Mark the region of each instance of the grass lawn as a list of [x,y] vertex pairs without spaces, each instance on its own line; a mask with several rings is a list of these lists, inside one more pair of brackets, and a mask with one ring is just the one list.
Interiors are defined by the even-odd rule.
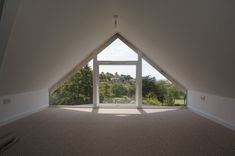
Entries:
[[175,102],[175,104],[182,105],[184,105],[184,99],[176,99]]
[[[184,101],[184,99],[175,99],[175,103],[172,105],[171,103],[170,105],[165,103],[163,104],[159,103],[159,102],[155,104],[154,102],[154,99],[151,99],[151,101],[142,100],[144,101],[143,105],[158,106],[185,106]],[[150,102],[152,102],[153,100],[153,103]]]

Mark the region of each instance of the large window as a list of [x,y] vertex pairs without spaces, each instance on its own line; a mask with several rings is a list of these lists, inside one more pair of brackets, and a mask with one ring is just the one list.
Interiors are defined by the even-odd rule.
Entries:
[[[112,37],[108,42],[98,49],[104,49],[97,54],[92,55],[91,61],[86,65],[75,72],[64,84],[59,86],[51,92],[51,104],[68,105],[76,105],[89,104],[95,107],[101,104],[105,105],[109,104],[113,105],[118,104],[132,104],[138,107],[147,106],[178,106],[185,105],[185,93],[181,90],[173,83],[163,75],[153,66],[145,58],[141,52],[137,50],[134,46],[117,33],[116,36]],[[107,43],[110,43],[108,47]]]

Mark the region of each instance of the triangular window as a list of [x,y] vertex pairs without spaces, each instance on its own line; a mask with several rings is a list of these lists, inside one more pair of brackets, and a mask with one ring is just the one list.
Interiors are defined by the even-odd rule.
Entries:
[[184,106],[186,101],[186,97],[185,93],[170,81],[150,64],[144,59],[142,59],[142,100],[143,98],[142,104],[144,105],[159,106]]
[[92,104],[93,102],[93,65],[93,60],[90,60],[88,64],[84,65],[81,69],[76,71],[72,76],[65,81],[64,81],[62,85],[61,85],[50,94],[50,104],[57,105],[81,105]]
[[173,79],[170,81],[162,74],[156,70],[156,66],[147,59],[136,47],[119,34],[115,34],[113,37],[95,50],[87,60],[92,60],[89,62],[85,62],[85,64],[80,64],[61,81],[52,88],[50,94],[52,104],[73,105],[85,105],[89,104],[94,107],[108,105],[126,104],[140,107],[148,105],[153,106],[161,105],[162,106],[185,105],[185,93],[176,87],[172,82]]

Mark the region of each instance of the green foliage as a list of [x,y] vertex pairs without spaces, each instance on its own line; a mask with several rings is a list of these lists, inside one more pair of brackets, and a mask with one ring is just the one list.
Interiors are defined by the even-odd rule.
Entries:
[[91,68],[87,65],[74,75],[67,81],[66,81],[64,85],[63,85],[52,93],[51,96],[51,102],[52,104],[65,105],[87,104],[92,103],[92,98],[93,92],[92,94],[93,89],[92,84],[92,72]]
[[100,82],[99,93],[100,91],[100,100],[103,101],[104,101],[105,97],[106,99],[111,96],[111,87],[110,83],[106,82]]
[[113,103],[131,103],[132,101],[132,99],[127,96],[123,96],[120,98],[115,98],[117,97],[113,98],[112,104]]
[[179,94],[180,92],[176,87],[175,85],[170,85],[170,87],[168,87],[167,94],[167,98],[165,99],[165,103],[168,105],[174,104],[175,103],[175,99],[178,98],[179,98]]
[[160,80],[158,81],[154,78],[156,77],[154,77],[147,76],[142,78],[143,82],[142,80],[143,84],[142,82],[143,92],[142,90],[143,97],[154,98],[155,98],[162,103],[163,103],[166,98],[167,93],[167,89],[170,84],[169,81],[164,80]]
[[146,97],[149,93],[153,93],[157,91],[158,89],[155,84],[156,80],[155,77],[145,76],[147,77],[142,77],[142,93],[143,97]]
[[184,98],[185,94],[179,90],[176,86],[167,80],[157,80],[153,77],[147,76],[142,78],[143,82],[142,84],[143,90],[142,89],[143,99],[143,104],[150,105],[160,105],[173,106],[175,103],[175,99],[177,99]]
[[158,88],[157,93],[156,91],[157,97],[157,99],[162,103],[166,100],[167,96],[167,89],[169,88],[170,82],[165,80],[158,80],[160,81],[156,81],[155,86],[156,84],[156,88]]
[[114,75],[107,72],[107,73],[102,72],[99,76],[100,78],[100,83],[99,88],[100,94],[99,92],[100,99],[100,103],[130,103],[134,101],[135,89],[135,84],[133,80],[135,80],[129,75],[120,75],[117,73],[114,74]]
[[144,98],[143,100],[143,104],[150,105],[161,105],[160,100],[159,102],[157,98],[148,97],[150,98]]
[[173,104],[176,106],[177,105],[184,105],[184,102],[185,94],[176,87],[175,85],[171,84],[169,88],[168,86],[167,93],[167,98],[166,98],[164,103],[166,104],[164,105],[169,105],[169,106]]
[[[92,78],[92,71],[90,67],[86,65],[78,72],[67,81],[61,87],[54,91],[51,95],[51,103],[53,104],[64,105],[91,104],[93,95]],[[135,90],[136,92],[135,83],[135,79],[128,75],[120,75],[117,73],[114,74],[101,72],[99,76],[100,81],[99,88],[100,103],[135,103]],[[155,77],[147,76],[142,77],[142,86],[143,104],[148,105],[164,105],[168,106],[177,105],[183,105],[184,103],[185,94],[181,91],[173,84],[167,80],[156,80]]]
[[127,95],[127,91],[128,92],[126,87],[122,84],[114,84],[113,86],[112,84],[111,90],[112,96],[115,97],[121,97]]

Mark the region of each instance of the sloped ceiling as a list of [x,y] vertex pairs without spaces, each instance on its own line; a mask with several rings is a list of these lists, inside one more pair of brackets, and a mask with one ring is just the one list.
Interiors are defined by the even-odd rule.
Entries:
[[[49,88],[69,71],[77,64],[87,57],[90,53],[114,34],[118,32],[140,49],[166,72],[188,89],[205,92],[228,97],[235,97],[234,87],[235,71],[234,69],[235,65],[235,1],[229,0],[208,0],[204,1],[186,0],[178,0],[176,1],[168,0],[88,0],[21,0],[18,10],[7,46],[1,68],[0,83],[0,95],[17,93],[42,89]],[[112,17],[115,13],[119,15],[118,23],[118,27],[114,29],[114,21]]]

